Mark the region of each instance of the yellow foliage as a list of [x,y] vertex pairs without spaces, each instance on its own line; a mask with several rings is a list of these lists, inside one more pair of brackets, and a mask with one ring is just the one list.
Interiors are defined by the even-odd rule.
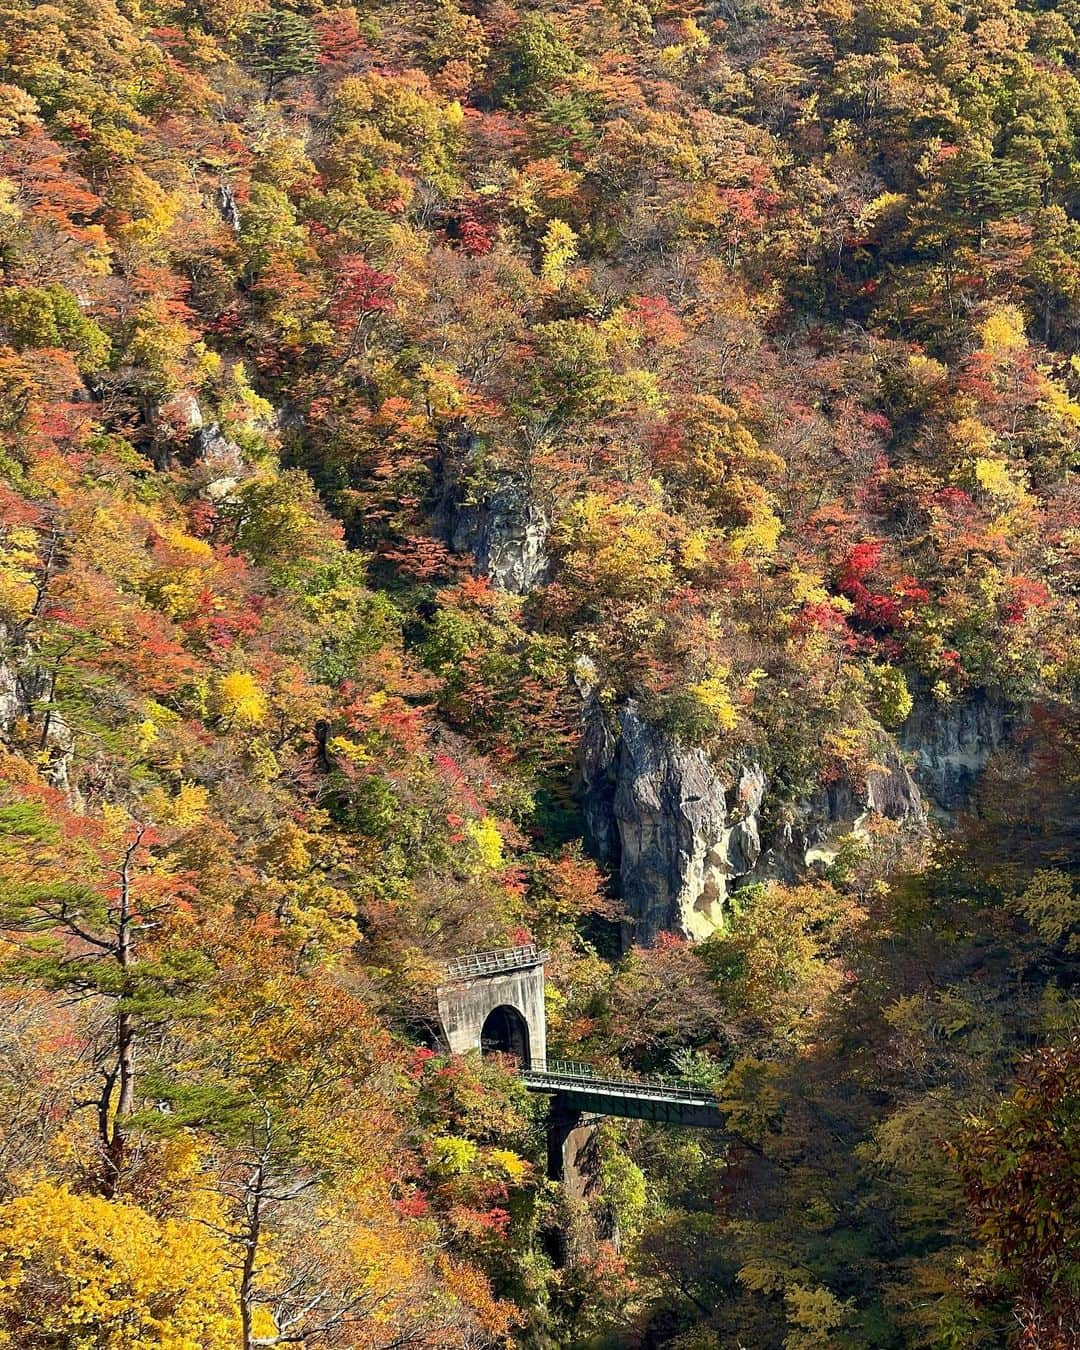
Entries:
[[1054,412],[1063,419],[1076,425],[1080,425],[1080,404],[1072,400],[1065,391],[1057,382],[1048,379],[1043,382],[1042,393],[1046,401]]
[[674,569],[666,557],[668,522],[658,508],[650,506],[643,508],[631,503],[611,503],[597,493],[589,493],[570,506],[560,526],[559,534],[566,547],[564,568],[572,583],[587,590],[625,599],[641,599],[659,595],[671,581]]
[[831,598],[824,585],[822,577],[816,573],[805,572],[796,564],[792,564],[789,575],[793,600],[799,604],[814,604],[829,603]]
[[127,351],[127,358],[134,363],[144,365],[161,381],[163,388],[179,387],[183,374],[181,366],[192,343],[192,335],[185,325],[170,313],[167,302],[162,299],[153,299],[146,302],[138,312],[134,329]]
[[208,790],[201,785],[185,781],[171,803],[169,813],[170,823],[178,828],[185,829],[195,824],[205,816],[209,807],[210,796]]
[[29,617],[37,595],[34,573],[37,557],[35,531],[23,528],[11,528],[0,536],[0,613],[15,622],[21,622]]
[[828,1350],[836,1344],[835,1334],[842,1326],[852,1308],[851,1302],[843,1302],[825,1287],[810,1288],[796,1285],[788,1288],[785,1294],[785,1303],[790,1330],[784,1341],[784,1350]]
[[164,525],[159,528],[159,533],[164,541],[182,556],[189,559],[194,563],[211,563],[214,558],[214,552],[210,544],[191,535],[174,525]]
[[872,230],[889,221],[899,220],[909,204],[909,199],[906,195],[885,190],[877,196],[863,208],[858,221],[861,230]]
[[235,670],[217,677],[214,684],[213,701],[218,714],[236,726],[249,728],[260,725],[265,719],[268,709],[267,697],[250,672]]
[[272,426],[275,414],[273,406],[252,388],[242,361],[229,362],[219,381],[218,398],[218,412],[227,435],[235,436],[267,429]]
[[28,1344],[20,1330],[71,1350],[235,1350],[240,1334],[234,1276],[224,1242],[202,1223],[188,1219],[159,1220],[134,1205],[69,1192],[68,1187],[42,1181],[0,1209],[0,1325],[0,1347]]
[[746,525],[732,531],[728,540],[729,547],[736,557],[769,559],[773,556],[783,529],[783,523],[769,506],[755,504],[751,521]]
[[185,618],[193,614],[202,602],[201,598],[206,588],[208,571],[214,560],[213,550],[205,541],[200,540],[173,526],[166,525],[159,528],[162,540],[168,547],[170,556],[149,580],[146,590],[147,597],[157,604],[170,618]]
[[949,427],[949,440],[956,451],[961,455],[982,456],[991,453],[994,441],[994,434],[984,424],[972,417],[962,417]]
[[15,85],[0,83],[0,137],[7,137],[19,134],[39,121],[38,115],[40,108],[37,102],[31,95]]
[[821,737],[821,748],[824,755],[851,770],[856,772],[865,760],[865,746],[863,733],[858,727],[844,726],[826,730]]
[[995,357],[1005,357],[1026,347],[1027,343],[1024,331],[1025,325],[1023,313],[1018,307],[1011,305],[1002,305],[990,313],[980,326],[980,334],[983,350]]
[[907,362],[908,372],[915,383],[925,389],[931,389],[946,380],[949,374],[948,369],[944,364],[931,357],[926,356],[920,353],[916,353],[909,356]]
[[681,41],[663,48],[660,54],[660,65],[667,72],[677,74],[698,63],[703,59],[709,48],[709,39],[707,34],[691,17],[680,21],[678,27]]
[[111,192],[112,203],[128,218],[115,226],[115,234],[125,244],[152,251],[159,247],[175,223],[181,207],[181,194],[167,192],[137,166],[129,165],[117,176]]
[[719,730],[728,731],[733,730],[737,723],[738,716],[736,708],[731,699],[728,684],[731,670],[721,667],[705,680],[689,686],[688,692],[709,712]]
[[475,1167],[479,1154],[479,1148],[473,1141],[457,1136],[446,1135],[433,1138],[431,1148],[433,1166],[440,1177],[450,1177],[468,1175]]
[[1021,490],[1012,478],[1009,467],[1003,460],[980,456],[975,460],[974,467],[975,476],[979,486],[996,498],[1006,500],[1016,497]]
[[466,832],[475,851],[484,867],[491,870],[497,870],[504,866],[505,862],[502,837],[494,820],[488,815],[481,819],[469,821],[466,826]]
[[145,720],[155,728],[155,732],[164,728],[176,726],[181,720],[176,712],[152,700],[148,700],[144,706]]
[[680,561],[684,569],[688,571],[693,571],[700,567],[708,558],[710,535],[707,530],[699,529],[690,533],[682,544]]
[[0,176],[0,235],[17,225],[23,214],[17,200],[17,185],[12,179]]
[[541,277],[557,288],[564,284],[569,266],[577,256],[577,236],[570,226],[560,219],[553,219],[549,224],[541,243]]
[[520,1184],[529,1179],[531,1172],[530,1164],[516,1153],[510,1150],[498,1149],[489,1149],[485,1156],[487,1162],[492,1165],[499,1171],[513,1184]]
[[329,739],[327,743],[327,750],[330,755],[339,757],[357,765],[363,764],[370,761],[371,756],[364,746],[349,738],[339,735]]
[[463,396],[459,378],[453,368],[445,363],[423,363],[418,373],[419,379],[423,386],[431,415],[437,417],[452,417],[461,408]]

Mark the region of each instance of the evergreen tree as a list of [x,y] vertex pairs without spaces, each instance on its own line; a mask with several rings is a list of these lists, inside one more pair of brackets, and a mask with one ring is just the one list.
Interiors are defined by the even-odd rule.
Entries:
[[244,43],[249,65],[265,82],[267,101],[285,80],[310,73],[316,66],[319,49],[317,34],[311,24],[301,16],[285,10],[274,9],[252,15],[245,28]]

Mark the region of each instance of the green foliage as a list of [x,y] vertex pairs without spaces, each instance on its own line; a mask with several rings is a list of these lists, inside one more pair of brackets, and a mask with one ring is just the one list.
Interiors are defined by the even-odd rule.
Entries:
[[86,372],[100,370],[107,362],[111,347],[109,337],[94,320],[84,314],[74,296],[62,286],[55,284],[49,287],[7,287],[0,291],[0,325],[14,349],[59,347],[72,352],[76,357],[80,369]]
[[505,70],[499,82],[499,90],[505,98],[530,103],[536,102],[580,67],[580,59],[555,23],[544,15],[532,13],[525,16],[512,35],[505,54]]
[[244,26],[242,38],[248,65],[265,83],[268,97],[286,80],[311,73],[316,65],[319,48],[317,35],[311,23],[301,15],[288,10],[271,8],[253,13]]
[[911,712],[914,705],[903,671],[886,664],[870,664],[866,671],[870,692],[872,709],[883,726],[891,728],[901,725]]

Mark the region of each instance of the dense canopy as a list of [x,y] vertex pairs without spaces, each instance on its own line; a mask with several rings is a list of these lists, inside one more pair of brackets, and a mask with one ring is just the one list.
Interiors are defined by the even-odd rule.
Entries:
[[[0,1346],[20,1350],[252,1350],[257,1346],[805,1350],[1080,1346],[1080,833],[1080,77],[1072,0],[580,0],[372,0],[359,6],[256,0],[0,0]],[[609,1070],[682,1075],[717,1093],[727,1126],[715,1133],[608,1119],[597,1127],[588,1200],[548,1180],[543,1109],[505,1058],[442,1052],[434,991],[451,957],[533,941],[548,947],[548,1052]]]

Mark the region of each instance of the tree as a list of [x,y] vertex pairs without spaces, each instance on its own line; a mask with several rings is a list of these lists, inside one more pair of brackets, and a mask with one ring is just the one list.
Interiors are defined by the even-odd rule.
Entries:
[[267,102],[285,80],[312,73],[317,66],[319,50],[318,34],[310,22],[294,12],[280,9],[270,9],[252,14],[243,28],[243,42],[249,65],[265,82]]
[[74,1193],[65,1186],[44,1180],[0,1208],[0,1341],[14,1350],[30,1350],[45,1343],[70,1347],[113,1346],[127,1350],[196,1350],[234,1350],[240,1329],[226,1245],[203,1220],[215,1216],[215,1206],[203,1204],[201,1217],[159,1219],[134,1204]]
[[128,1123],[137,1106],[138,1046],[147,1029],[191,1011],[190,994],[197,976],[204,973],[190,953],[170,946],[164,936],[167,915],[181,887],[154,869],[151,850],[158,839],[148,825],[115,811],[103,821],[85,822],[57,808],[56,794],[15,794],[2,806],[5,843],[0,853],[0,922],[10,936],[0,974],[6,981],[30,980],[69,999],[103,1004],[108,1010],[108,1030],[90,1039],[91,1053],[101,1081],[96,1097],[79,1105],[94,1109],[100,1153],[98,1180],[102,1194],[112,1198],[120,1186],[127,1153]]
[[1080,1043],[1076,1039],[1064,1047],[1043,1049],[1025,1060],[1015,1091],[988,1116],[970,1124],[953,1146],[953,1154],[964,1181],[971,1222],[985,1254],[973,1270],[975,1299],[1007,1300],[1021,1329],[1021,1345],[1043,1350],[1067,1345],[1080,1317],[1080,1228],[1077,1223],[1080,1199]]

